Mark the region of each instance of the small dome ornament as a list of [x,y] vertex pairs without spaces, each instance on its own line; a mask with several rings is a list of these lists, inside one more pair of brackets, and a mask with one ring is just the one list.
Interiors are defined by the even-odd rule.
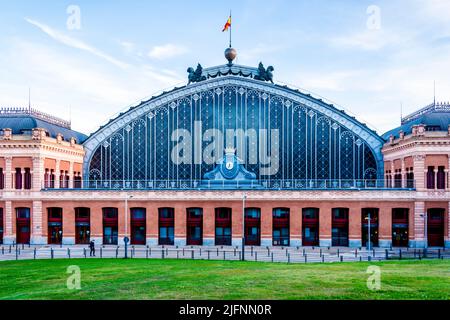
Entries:
[[235,49],[230,46],[230,47],[226,49],[224,53],[225,57],[228,61],[229,63],[227,64],[232,65],[234,60],[235,60],[237,56],[237,52],[236,49]]

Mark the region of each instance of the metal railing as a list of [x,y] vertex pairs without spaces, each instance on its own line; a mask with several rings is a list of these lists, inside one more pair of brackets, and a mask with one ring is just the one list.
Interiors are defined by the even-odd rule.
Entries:
[[[234,246],[157,246],[131,245],[126,247],[115,245],[96,245],[95,250],[95,257],[90,255],[88,246],[76,245],[54,246],[50,245],[40,246],[18,244],[20,245],[0,245],[0,261],[15,260],[55,259],[92,258],[115,258],[166,259],[215,260],[241,260],[241,248]],[[373,248],[369,251],[365,248],[331,247],[302,247],[272,246],[268,247],[256,246],[245,246],[245,261],[289,263],[320,263],[401,260],[444,259],[450,259],[450,250],[443,248],[429,248],[425,249],[405,248]]]
[[[206,180],[105,180],[84,180],[81,184],[76,185],[72,188],[58,188],[58,190],[82,190],[86,189],[91,190],[228,190],[240,189],[243,190],[343,190],[367,190],[378,189],[415,190],[415,181],[410,180],[402,186],[396,185],[387,180],[361,179],[325,179],[315,180],[311,179],[281,180],[267,180],[242,181],[236,180],[216,180],[212,181]],[[43,184],[42,190],[51,190],[56,189],[51,186]]]
[[418,110],[411,114],[401,119],[401,123],[402,125],[416,119],[425,114],[427,114],[433,112],[450,112],[450,102],[433,102],[433,103],[423,108]]

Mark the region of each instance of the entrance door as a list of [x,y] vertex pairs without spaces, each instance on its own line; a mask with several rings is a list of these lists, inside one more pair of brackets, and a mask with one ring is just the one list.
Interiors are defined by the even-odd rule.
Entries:
[[26,244],[30,243],[30,228],[31,224],[30,219],[30,208],[16,208],[16,235],[17,233],[16,243],[21,244]]
[[146,208],[131,208],[131,245],[146,245]]
[[409,209],[405,208],[394,208],[392,211],[392,245],[395,247],[407,247],[409,240],[408,234],[409,234],[408,230],[409,226],[408,219],[409,221]]
[[174,245],[174,225],[175,219],[174,212],[174,208],[159,208],[159,245]]
[[76,238],[76,244],[88,244],[90,241],[90,209],[88,208],[75,208],[75,216]]
[[228,246],[232,245],[232,212],[231,208],[217,208],[215,212],[215,245],[224,245]]
[[0,208],[0,244],[3,244],[3,234],[4,230],[3,213],[3,208]]
[[305,246],[319,246],[319,208],[304,208],[302,211],[302,244]]
[[362,246],[367,246],[369,238],[369,214],[370,216],[370,235],[371,247],[375,246],[376,248],[378,245],[378,212],[379,212],[378,208],[363,208],[362,211],[362,216],[361,220],[362,226]]
[[289,208],[274,208],[273,211],[273,246],[290,246],[290,227],[289,229],[290,221],[290,212]]
[[444,221],[445,209],[434,208],[428,210],[427,230],[428,238],[428,246],[433,247],[444,247]]
[[203,245],[203,210],[200,208],[187,208],[187,245]]
[[103,208],[103,244],[110,245],[118,245],[118,208]]
[[62,208],[48,208],[48,244],[61,244],[62,242],[63,231],[62,224]]
[[332,246],[349,246],[349,208],[333,208],[332,211]]
[[261,225],[260,216],[261,216],[259,208],[245,208],[245,245],[258,246],[260,245],[260,223]]

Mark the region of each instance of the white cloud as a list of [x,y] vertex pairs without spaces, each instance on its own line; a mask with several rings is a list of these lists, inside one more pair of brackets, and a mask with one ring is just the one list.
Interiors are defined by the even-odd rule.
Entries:
[[166,45],[157,46],[153,47],[148,54],[149,57],[152,58],[160,60],[173,58],[174,57],[182,55],[188,52],[187,48],[183,46],[171,44],[164,44]]
[[[27,106],[28,85],[31,87],[33,106],[43,111],[64,118],[68,118],[70,109],[74,129],[86,133],[92,132],[120,111],[126,110],[132,103],[168,87],[172,87],[182,79],[170,70],[163,72],[154,71],[152,67],[147,65],[131,66],[125,70],[98,64],[79,55],[68,55],[55,47],[50,47],[20,39],[14,39],[0,57],[0,66],[2,66],[2,75],[10,81],[0,84],[0,105],[9,106]],[[14,64],[8,63],[14,59]]]
[[382,30],[370,30],[368,29],[363,32],[355,33],[349,35],[337,37],[330,39],[330,43],[335,47],[340,48],[348,48],[352,49],[354,48],[368,51],[379,50],[391,44],[398,43],[399,37],[391,32],[387,33]]
[[67,46],[88,52],[113,64],[123,69],[127,68],[128,66],[126,63],[122,62],[99,50],[89,45],[82,41],[73,38],[68,36],[63,33],[35,20],[25,18],[26,21],[31,24],[38,28],[52,38],[57,41]]

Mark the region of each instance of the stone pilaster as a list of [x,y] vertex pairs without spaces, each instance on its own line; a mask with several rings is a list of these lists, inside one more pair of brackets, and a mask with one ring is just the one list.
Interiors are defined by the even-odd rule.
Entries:
[[4,237],[4,244],[11,244],[15,242],[16,240],[16,233],[13,232],[13,217],[12,202],[10,201],[5,201],[5,213],[4,211],[5,216]]
[[11,190],[12,188],[12,157],[5,157],[5,190]]
[[415,185],[417,190],[422,191],[426,189],[426,188],[425,181],[426,183],[425,177],[426,173],[425,168],[425,156],[423,155],[415,155],[413,158],[413,165],[414,175]]
[[404,188],[406,187],[406,171],[404,158],[402,158],[401,161],[401,187]]
[[56,159],[55,172],[55,189],[59,189],[60,187],[60,160]]
[[47,237],[43,237],[43,228],[44,228],[42,219],[44,212],[43,214],[42,205],[42,201],[33,201],[33,205],[31,215],[32,213],[31,220],[31,236],[30,240],[31,244],[39,245],[46,244],[47,244]]
[[32,162],[33,160],[32,177],[32,189],[36,191],[40,190],[43,186],[44,168],[44,162],[43,158],[37,157],[33,157]]
[[414,240],[410,240],[410,247],[418,248],[422,248],[426,246],[427,240],[426,238],[425,240],[425,218],[426,220],[425,204],[426,203],[422,202],[417,201],[419,202],[415,202],[414,211]]

